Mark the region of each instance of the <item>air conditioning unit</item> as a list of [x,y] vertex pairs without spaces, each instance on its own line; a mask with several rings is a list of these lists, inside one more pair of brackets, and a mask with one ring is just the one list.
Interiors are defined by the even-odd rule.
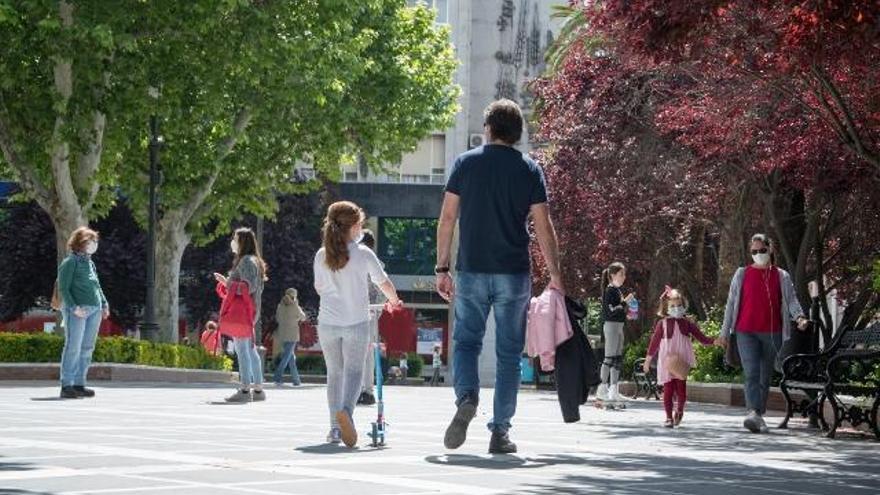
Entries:
[[469,137],[468,149],[476,148],[485,145],[485,135],[478,133],[472,133]]

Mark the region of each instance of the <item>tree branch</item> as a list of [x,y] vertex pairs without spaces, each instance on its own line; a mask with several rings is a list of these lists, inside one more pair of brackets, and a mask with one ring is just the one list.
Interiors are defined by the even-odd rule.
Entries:
[[92,207],[100,189],[100,183],[96,180],[94,176],[100,164],[102,158],[104,131],[106,123],[106,117],[102,112],[95,110],[93,117],[93,124],[90,132],[91,136],[87,151],[79,156],[78,165],[75,180],[77,191],[86,192],[86,199],[83,204],[83,209],[87,211]]
[[[69,143],[64,139],[63,132],[65,125],[64,115],[67,111],[67,106],[73,90],[72,61],[68,58],[60,56],[55,58],[54,73],[54,87],[61,99],[59,113],[56,117],[51,141],[52,145],[51,166],[57,203],[53,209],[66,210],[65,206],[72,202],[79,206],[76,193],[71,179],[70,164]],[[69,30],[73,23],[73,6],[66,1],[60,1],[59,6],[59,13],[64,27]]]
[[876,168],[880,169],[880,156],[866,149],[855,125],[853,116],[849,108],[838,89],[834,85],[819,66],[814,64],[810,67],[813,73],[826,90],[830,93],[832,99],[842,112],[846,130],[851,140],[851,144],[855,149],[856,153]]
[[217,153],[215,159],[214,169],[210,176],[203,186],[180,208],[181,215],[181,219],[184,225],[188,224],[208,196],[213,191],[213,186],[217,179],[221,171],[222,162],[233,150],[235,146],[244,133],[253,115],[248,107],[243,107],[237,114],[234,119],[231,131],[220,143],[217,149]]

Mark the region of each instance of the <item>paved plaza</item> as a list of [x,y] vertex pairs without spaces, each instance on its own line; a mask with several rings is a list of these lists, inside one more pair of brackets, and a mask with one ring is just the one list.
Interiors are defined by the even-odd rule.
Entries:
[[314,385],[278,390],[269,388],[267,403],[227,405],[220,403],[230,388],[214,386],[167,387],[135,385],[98,386],[95,400],[58,401],[54,384],[4,384],[0,404],[0,494],[57,494],[196,495],[249,494],[392,495],[403,494],[656,494],[880,494],[880,444],[865,436],[846,436],[837,440],[821,438],[798,422],[793,429],[759,437],[741,430],[741,411],[716,406],[690,405],[680,430],[663,429],[661,406],[656,402],[634,402],[626,412],[609,412],[583,407],[581,424],[564,425],[553,393],[523,391],[512,437],[521,448],[517,456],[488,456],[486,428],[492,391],[485,390],[481,407],[464,448],[452,452],[442,448],[443,431],[452,412],[451,388],[388,387],[389,446],[381,451],[366,446],[365,432],[376,408],[359,408],[355,416],[363,445],[355,451],[322,443],[328,429],[323,386]]

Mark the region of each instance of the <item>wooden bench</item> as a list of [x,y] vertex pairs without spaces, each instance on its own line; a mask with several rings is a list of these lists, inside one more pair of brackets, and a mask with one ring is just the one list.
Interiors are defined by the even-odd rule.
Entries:
[[[823,429],[828,431],[827,436],[833,438],[839,425],[846,421],[855,426],[867,423],[879,440],[878,411],[880,404],[880,379],[876,376],[880,362],[880,323],[875,323],[862,329],[842,328],[829,346],[823,352],[808,354],[793,354],[783,361],[783,378],[779,386],[786,401],[786,415],[779,427],[787,428],[789,420],[797,412],[803,416],[816,415]],[[866,407],[855,401],[846,400],[848,396],[865,397],[873,400]],[[830,425],[824,416],[825,403],[830,403],[834,416]],[[805,393],[807,397],[796,401],[791,394],[794,389]]]

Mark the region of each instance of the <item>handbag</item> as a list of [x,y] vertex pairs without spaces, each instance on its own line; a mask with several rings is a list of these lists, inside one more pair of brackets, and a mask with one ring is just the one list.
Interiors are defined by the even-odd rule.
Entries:
[[51,309],[55,311],[60,311],[62,308],[62,299],[60,293],[58,279],[56,278],[54,285],[51,299],[50,304]]
[[729,367],[737,369],[741,368],[742,364],[737,345],[736,332],[732,331],[729,336],[727,345],[725,349],[724,358],[724,363]]
[[[689,363],[678,354],[668,354],[664,364],[670,374],[677,379],[686,380],[691,367]],[[663,319],[663,323],[664,339],[668,334],[667,320]]]
[[689,374],[690,366],[686,361],[676,354],[672,354],[667,357],[666,367],[669,373],[678,379],[685,380]]

